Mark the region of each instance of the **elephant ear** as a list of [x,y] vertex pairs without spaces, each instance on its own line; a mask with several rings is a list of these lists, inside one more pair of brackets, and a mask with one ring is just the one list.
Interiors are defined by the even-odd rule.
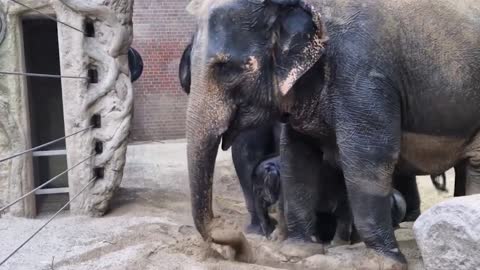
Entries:
[[275,66],[274,71],[276,83],[281,96],[285,96],[290,90],[299,78],[303,76],[320,58],[324,51],[324,47],[325,43],[328,39],[320,15],[312,6],[301,1],[289,0],[270,0],[270,3],[278,6],[279,14],[277,21],[278,26],[275,34],[274,59]]
[[188,44],[183,53],[180,61],[179,68],[179,80],[183,91],[188,95],[190,92],[191,76],[191,72],[190,68],[191,64],[190,57],[191,59],[191,52],[193,41]]

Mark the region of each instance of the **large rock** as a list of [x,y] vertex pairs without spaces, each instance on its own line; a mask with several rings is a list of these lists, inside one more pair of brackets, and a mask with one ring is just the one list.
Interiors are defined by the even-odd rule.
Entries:
[[423,256],[425,268],[435,270],[449,270],[453,269],[460,270],[469,270],[480,269],[480,195],[473,195],[475,196],[460,197],[447,200],[431,208],[418,218],[413,227],[417,242]]

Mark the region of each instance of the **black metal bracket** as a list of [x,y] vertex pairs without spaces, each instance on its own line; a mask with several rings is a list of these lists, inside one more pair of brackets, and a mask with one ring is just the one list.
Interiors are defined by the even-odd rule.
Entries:
[[101,116],[98,114],[94,114],[91,119],[91,124],[95,129],[97,128],[101,128]]
[[95,37],[95,29],[93,20],[87,18],[85,19],[84,28],[85,36],[88,37]]
[[95,168],[94,169],[94,174],[96,178],[97,179],[103,179],[105,174],[105,168],[103,167],[97,167]]

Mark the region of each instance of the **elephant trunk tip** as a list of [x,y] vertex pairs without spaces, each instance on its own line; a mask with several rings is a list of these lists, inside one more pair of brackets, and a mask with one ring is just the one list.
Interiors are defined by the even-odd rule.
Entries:
[[255,261],[253,249],[243,233],[239,231],[227,230],[218,229],[214,229],[212,233],[212,242],[221,245],[227,245],[231,247],[235,252],[235,260],[240,262],[249,263],[254,263]]

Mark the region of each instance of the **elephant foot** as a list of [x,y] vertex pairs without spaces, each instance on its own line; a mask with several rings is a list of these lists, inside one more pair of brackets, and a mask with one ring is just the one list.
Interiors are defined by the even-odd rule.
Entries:
[[275,229],[275,226],[271,224],[270,224],[263,229],[263,234],[266,238],[270,240],[271,239],[271,235]]
[[395,255],[389,255],[381,254],[370,249],[367,249],[367,255],[362,259],[357,261],[357,267],[354,269],[360,269],[364,270],[371,269],[394,270],[407,270],[408,266],[406,261],[404,257],[401,253],[395,253]]
[[399,227],[399,224],[405,219],[406,215],[406,210],[407,206],[406,202],[404,198],[400,192],[396,190],[394,190],[391,199],[391,209],[392,223],[394,228]]
[[287,237],[285,230],[281,229],[280,226],[276,226],[278,227],[270,234],[269,240],[281,242],[285,240]]
[[334,238],[332,242],[331,243],[332,246],[338,246],[349,245],[351,244],[350,241],[345,240],[338,238]]
[[318,254],[325,254],[325,250],[323,245],[316,243],[299,241],[297,240],[288,240],[283,243],[280,249],[280,253],[286,257],[292,262],[296,262],[301,260],[312,256]]
[[261,225],[263,234],[267,239],[271,239],[270,236],[275,229],[278,222],[274,219],[270,218],[266,224],[263,224]]
[[263,231],[260,225],[261,224],[249,224],[245,229],[245,233],[248,234],[250,234],[263,235]]
[[234,250],[235,254],[234,259],[239,262],[252,263],[255,261],[254,254],[251,246],[246,238],[242,232],[228,230],[214,229],[211,234],[212,240],[213,243],[221,245],[228,245]]
[[275,219],[271,218],[269,218],[264,225],[261,221],[259,224],[252,223],[248,225],[245,229],[246,234],[252,234],[266,236],[264,237],[270,238],[271,233],[275,230],[276,226],[278,223]]

